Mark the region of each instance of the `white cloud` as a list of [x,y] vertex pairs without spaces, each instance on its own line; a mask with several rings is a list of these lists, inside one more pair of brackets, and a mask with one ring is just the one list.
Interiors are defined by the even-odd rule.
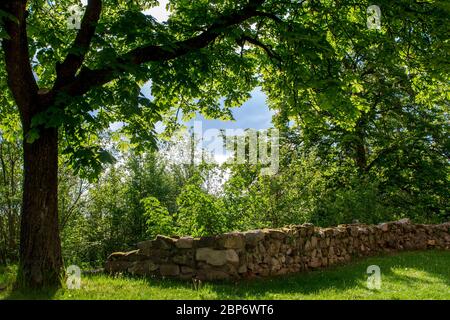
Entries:
[[221,165],[226,162],[229,158],[231,158],[232,155],[230,154],[214,154],[213,157],[214,155],[214,160],[220,165]]
[[167,12],[166,5],[167,5],[169,1],[167,0],[159,0],[159,6],[153,7],[147,10],[143,11],[143,13],[147,15],[151,15],[153,17],[159,22],[166,22],[170,14],[168,10]]

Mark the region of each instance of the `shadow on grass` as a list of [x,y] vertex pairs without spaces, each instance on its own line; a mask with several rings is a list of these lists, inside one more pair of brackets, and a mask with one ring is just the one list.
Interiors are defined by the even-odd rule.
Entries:
[[55,295],[59,289],[54,288],[50,288],[38,290],[22,289],[18,288],[18,286],[15,282],[17,271],[17,266],[0,266],[0,298],[12,300],[47,300],[52,299]]
[[50,300],[55,296],[58,291],[58,289],[52,288],[51,289],[31,290],[25,290],[17,289],[10,291],[6,297],[4,298],[7,300]]
[[[325,269],[270,278],[245,280],[237,282],[220,282],[204,284],[211,291],[215,293],[218,299],[245,299],[249,297],[258,299],[262,299],[280,294],[294,296],[295,294],[310,295],[317,294],[322,291],[331,289],[337,292],[362,289],[367,290],[367,275],[366,270],[369,265],[378,265],[381,270],[382,280],[407,288],[419,283],[427,285],[432,285],[434,281],[430,281],[419,276],[403,274],[409,270],[413,272],[422,271],[450,287],[450,251],[418,251],[416,252],[404,252],[391,255],[385,255],[356,259],[351,264],[330,267]],[[187,289],[192,288],[192,283],[173,280],[147,279],[148,284],[162,288],[178,288],[183,287]],[[400,274],[398,270],[406,271]]]
[[[235,282],[230,281],[210,283],[204,283],[198,291],[198,298],[209,299],[213,298],[222,299],[263,299],[272,298],[276,299],[281,294],[283,298],[290,297],[294,299],[299,295],[314,298],[321,298],[321,291],[335,291],[337,298],[343,297],[342,292],[349,291],[371,294],[376,293],[367,289],[367,275],[366,270],[369,265],[377,265],[381,268],[382,281],[402,290],[406,288],[413,288],[419,284],[432,287],[434,282],[443,283],[450,288],[450,251],[431,251],[413,251],[356,259],[352,263],[313,271],[269,278],[252,279]],[[127,279],[137,279],[144,280],[149,287],[160,289],[183,289],[195,291],[191,281],[183,281],[171,279],[158,279],[126,276]],[[58,290],[26,291],[14,290],[2,296],[7,299],[53,299]],[[94,282],[96,276],[92,274],[91,278]],[[389,299],[395,299],[395,296],[389,296]],[[112,276],[110,281],[115,281]],[[0,290],[0,298],[3,294]]]

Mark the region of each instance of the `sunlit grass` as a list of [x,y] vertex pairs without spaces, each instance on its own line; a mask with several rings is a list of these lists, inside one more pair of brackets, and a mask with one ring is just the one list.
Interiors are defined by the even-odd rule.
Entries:
[[[12,267],[0,269],[0,287],[8,286],[0,292],[0,298],[19,299],[27,298],[36,299],[141,299],[149,300],[162,299],[321,299],[450,299],[450,251],[428,251],[426,252],[406,252],[395,255],[361,259],[349,265],[335,267],[318,271],[268,279],[249,280],[236,283],[203,283],[199,290],[195,290],[190,282],[184,282],[166,279],[162,280],[124,276],[114,277],[106,275],[97,275],[83,276],[81,289],[77,290],[61,289],[55,292],[28,293],[12,291],[12,287],[14,271]],[[366,270],[368,265],[377,265],[381,268],[382,280],[381,290],[368,290],[367,285],[367,277]]]

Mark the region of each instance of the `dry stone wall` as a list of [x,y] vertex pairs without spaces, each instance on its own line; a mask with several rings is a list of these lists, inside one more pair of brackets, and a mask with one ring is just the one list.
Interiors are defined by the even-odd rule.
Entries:
[[217,280],[272,276],[300,272],[347,262],[353,258],[387,252],[405,250],[422,250],[432,248],[450,250],[450,222],[437,225],[411,224],[407,218],[399,221],[372,225],[357,224],[341,225],[331,228],[320,228],[310,224],[297,225],[278,229],[267,229],[228,233],[216,236],[196,238],[188,237],[172,237],[158,236],[154,239],[138,243],[137,250],[126,252],[117,252],[110,255],[106,261],[105,270],[111,273],[126,273],[162,277],[174,277],[184,279]]

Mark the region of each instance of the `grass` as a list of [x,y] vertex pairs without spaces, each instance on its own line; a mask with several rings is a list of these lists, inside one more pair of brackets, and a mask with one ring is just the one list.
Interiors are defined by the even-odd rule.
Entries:
[[[194,290],[191,283],[167,279],[161,280],[123,276],[113,277],[106,275],[87,275],[82,277],[82,287],[78,290],[61,289],[54,292],[20,292],[11,290],[15,271],[14,267],[0,267],[0,299],[137,299],[155,300],[160,299],[295,299],[299,300],[310,299],[450,299],[450,251],[424,251],[422,252],[405,252],[394,255],[387,255],[360,259],[350,264],[311,272],[266,279],[258,279],[242,281],[238,283],[203,283],[199,290]],[[377,265],[381,268],[382,281],[381,290],[369,290],[366,285],[367,279],[366,268],[370,265]]]

